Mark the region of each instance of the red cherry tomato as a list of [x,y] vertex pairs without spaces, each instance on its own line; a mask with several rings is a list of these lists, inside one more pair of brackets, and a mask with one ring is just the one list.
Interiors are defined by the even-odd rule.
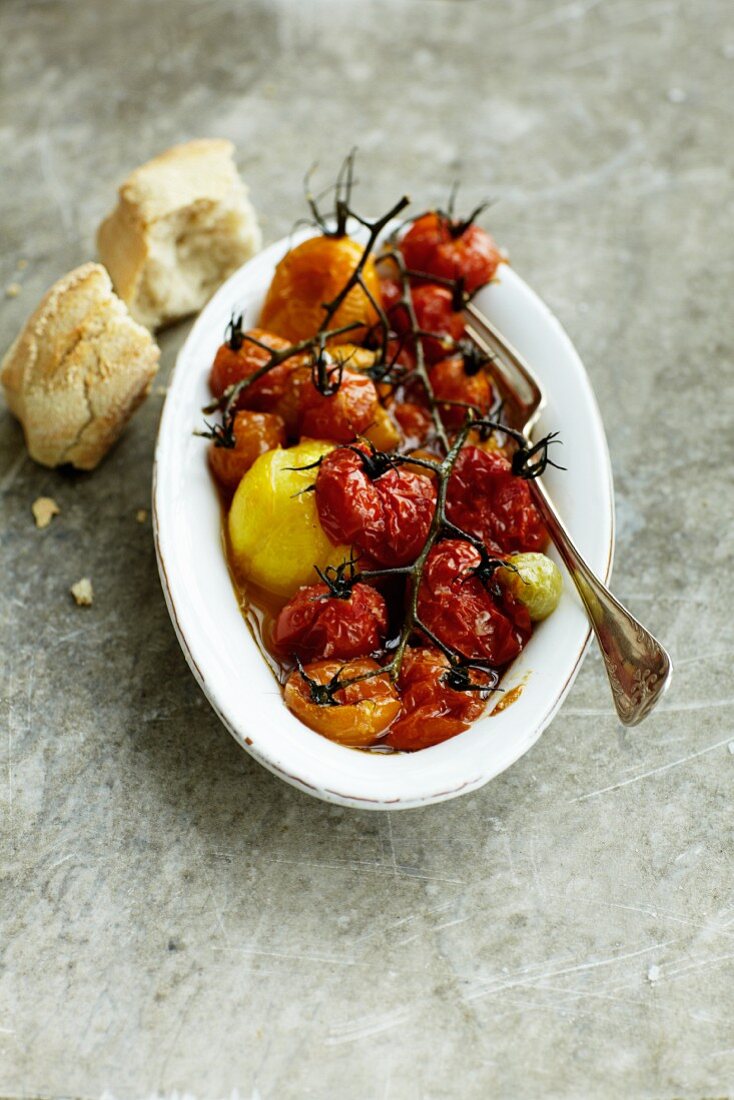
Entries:
[[459,428],[464,423],[468,409],[464,406],[470,406],[483,417],[488,413],[492,403],[492,386],[486,371],[482,368],[468,372],[462,356],[456,356],[439,361],[430,369],[429,375],[436,400],[440,402],[455,402],[459,404],[440,405],[441,416],[446,428]]
[[[455,690],[446,683],[444,678],[450,667],[447,657],[437,648],[421,648],[406,650],[398,682],[403,706],[402,712],[391,728],[384,743],[402,751],[413,751],[437,744],[467,729],[470,723],[481,714],[486,704],[487,692],[472,690]],[[469,678],[473,685],[487,684],[489,679],[486,673],[476,670],[469,670]]]
[[[433,335],[420,337],[427,363],[435,363],[453,352],[456,342],[465,335],[465,326],[462,313],[455,310],[452,292],[446,287],[428,283],[415,286],[410,289],[417,328]],[[397,305],[389,314],[390,323],[399,336],[403,336],[411,331],[410,317],[405,306]]]
[[381,275],[380,280],[380,286],[382,303],[384,311],[388,313],[397,306],[403,295],[403,288],[400,279],[393,275]]
[[485,230],[473,223],[465,226],[458,220],[453,220],[436,212],[431,212],[417,219],[400,243],[400,248],[408,268],[443,278],[464,280],[464,289],[470,294],[491,280],[502,257],[493,239]]
[[436,490],[432,481],[404,468],[388,468],[378,476],[371,478],[364,462],[370,462],[367,447],[337,448],[323,459],[316,481],[316,497],[320,521],[329,538],[336,543],[353,544],[383,567],[407,565],[416,558],[425,544],[435,509]]
[[532,630],[527,609],[498,586],[495,592],[475,573],[482,560],[478,550],[468,542],[452,539],[438,543],[430,552],[418,593],[418,615],[425,626],[445,645],[468,658],[485,660],[497,668],[514,659],[523,647]]
[[415,447],[422,445],[433,429],[433,420],[428,409],[414,402],[397,402],[392,407],[392,412],[404,435],[406,446]]
[[375,420],[378,404],[378,395],[374,384],[368,376],[344,368],[337,390],[333,394],[323,395],[310,378],[307,384],[300,383],[298,403],[298,425],[301,434],[316,439],[332,440],[345,443],[364,433]]
[[274,648],[286,656],[296,655],[305,660],[321,658],[338,658],[347,659],[366,656],[380,648],[388,627],[387,611],[384,599],[374,588],[362,583],[355,584],[346,598],[335,597],[325,583],[302,587],[280,612],[274,627],[272,637]]
[[260,455],[278,446],[284,446],[286,442],[285,428],[282,419],[274,414],[245,410],[237,412],[233,426],[235,446],[230,448],[212,443],[209,449],[209,462],[213,475],[222,487],[231,490],[235,490],[244,474]]
[[403,373],[406,374],[414,370],[416,363],[414,349],[410,347],[408,341],[392,338],[388,340],[386,351],[385,358],[388,363],[395,364],[399,368],[403,368]]
[[548,535],[541,518],[532,500],[527,482],[513,475],[509,459],[500,451],[487,451],[474,446],[467,446],[461,452],[455,464],[448,486],[446,513],[450,521],[463,530],[482,540],[491,553],[507,553],[544,550],[548,542]]
[[[245,379],[264,366],[271,352],[245,339],[237,350],[224,343],[218,350],[210,374],[209,383],[212,394],[220,398],[228,387]],[[278,401],[283,397],[289,376],[293,369],[304,362],[304,355],[296,355],[274,367],[240,394],[237,404],[238,409],[246,408],[266,412],[275,411]],[[253,336],[273,351],[282,351],[290,345],[287,340],[261,329],[251,329],[245,336]]]
[[[331,740],[355,747],[370,746],[388,728],[400,712],[401,705],[395,686],[387,674],[378,674],[337,691],[334,696],[334,705],[325,705],[314,700],[311,686],[298,670],[294,670],[286,681],[284,696],[286,704],[302,722]],[[307,676],[319,685],[326,685],[338,673],[342,679],[354,678],[379,669],[377,662],[367,657],[346,663],[336,660],[323,660],[307,665],[304,670]]]

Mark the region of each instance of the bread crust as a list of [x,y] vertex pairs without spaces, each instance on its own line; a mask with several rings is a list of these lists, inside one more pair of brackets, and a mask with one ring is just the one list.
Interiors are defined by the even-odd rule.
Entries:
[[256,215],[235,165],[233,143],[218,139],[198,139],[170,148],[134,170],[120,187],[117,207],[99,226],[97,242],[100,257],[110,273],[116,290],[125,302],[134,318],[154,330],[199,310],[222,281],[261,247],[261,236]]
[[130,317],[124,304],[113,292],[110,277],[101,264],[87,263],[64,275],[50,288],[9,349],[0,366],[0,377],[9,407],[22,424],[29,453],[40,464],[51,467],[69,463],[82,470],[94,469],[120,435],[137,406],[144,400],[157,369],[160,352],[149,332]]

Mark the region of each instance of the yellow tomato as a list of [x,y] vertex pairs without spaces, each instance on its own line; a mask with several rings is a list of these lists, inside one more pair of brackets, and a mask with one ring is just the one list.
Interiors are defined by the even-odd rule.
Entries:
[[[261,326],[294,343],[315,335],[325,318],[324,304],[335,299],[353,273],[363,253],[363,247],[348,236],[340,237],[317,236],[308,239],[287,253],[277,266],[264,304],[261,319]],[[360,286],[354,286],[329,321],[329,329],[335,329],[357,321],[370,327],[377,322],[378,315],[368,296]],[[380,281],[371,256],[362,269],[363,280],[373,298],[380,302]],[[356,328],[334,339],[334,343],[354,343],[364,338],[367,329]]]
[[350,343],[344,343],[330,347],[330,356],[338,363],[344,363],[351,371],[364,371],[375,365],[378,356],[375,351]]
[[391,451],[399,445],[401,437],[398,429],[385,408],[378,404],[375,409],[372,423],[363,431],[362,435],[371,442],[378,450]]
[[315,481],[318,469],[292,469],[310,465],[333,449],[333,444],[309,440],[287,449],[277,448],[260,456],[242,478],[233,499],[228,521],[230,542],[235,565],[243,578],[274,594],[289,597],[302,585],[317,581],[314,566],[338,565],[350,555],[349,547],[333,545],[320,525],[314,492],[305,492]]

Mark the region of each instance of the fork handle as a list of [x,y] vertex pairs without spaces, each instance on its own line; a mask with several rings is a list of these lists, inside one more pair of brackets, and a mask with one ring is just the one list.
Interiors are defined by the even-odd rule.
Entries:
[[669,684],[672,672],[672,663],[665,649],[619,602],[590,569],[569,534],[541,481],[535,478],[529,482],[531,492],[551,537],[573,581],[584,604],[602,654],[618,715],[623,725],[632,726],[640,722],[652,711]]

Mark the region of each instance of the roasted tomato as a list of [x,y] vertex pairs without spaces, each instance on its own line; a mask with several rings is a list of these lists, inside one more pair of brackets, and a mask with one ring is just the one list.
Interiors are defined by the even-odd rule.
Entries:
[[274,595],[290,598],[298,588],[315,580],[314,568],[337,567],[352,556],[349,546],[335,546],[320,524],[312,487],[316,477],[316,462],[333,449],[333,445],[323,441],[304,440],[294,447],[269,451],[258,458],[239,483],[228,516],[228,531],[232,562],[239,577]]
[[401,241],[400,248],[407,266],[414,270],[449,279],[464,279],[464,289],[470,294],[492,279],[502,257],[493,239],[485,230],[473,223],[467,224],[436,212],[430,212],[417,219]]
[[[303,242],[287,253],[277,266],[263,308],[261,322],[264,327],[293,342],[315,336],[326,317],[325,304],[335,299],[352,275],[363,254],[363,247],[348,236],[340,237],[316,236]],[[356,286],[350,291],[329,322],[329,329],[336,329],[356,321],[370,328],[378,320],[377,312],[362,287]],[[362,270],[362,277],[371,295],[380,302],[380,282],[373,260],[369,257]],[[335,343],[359,343],[366,335],[366,328],[356,328],[333,339]]]
[[366,371],[375,364],[377,356],[374,350],[349,343],[337,345],[330,345],[330,354],[336,362],[356,371]]
[[371,423],[365,428],[361,434],[365,439],[372,443],[377,450],[384,451],[391,451],[397,448],[401,442],[402,437],[397,425],[386,408],[379,404],[375,408]]
[[432,481],[404,468],[389,467],[377,476],[370,476],[370,455],[366,447],[341,447],[322,460],[316,483],[316,500],[321,524],[333,542],[351,542],[380,565],[389,567],[409,564],[417,557],[426,541],[435,509],[436,490]]
[[243,410],[236,414],[233,425],[234,447],[228,447],[212,443],[209,449],[209,462],[213,475],[222,487],[231,490],[236,489],[243,475],[260,455],[278,446],[285,446],[286,438],[284,422],[280,417],[274,414]]
[[411,451],[408,457],[411,461],[406,464],[404,468],[411,470],[420,476],[433,480],[437,477],[435,471],[418,462],[414,463],[412,459],[418,459],[430,463],[435,467],[439,465],[441,461],[435,453],[425,448],[420,448]]
[[[420,337],[427,363],[435,363],[451,354],[456,344],[465,335],[465,325],[462,313],[455,310],[453,295],[447,287],[429,283],[416,286],[411,289],[412,302],[418,329],[431,334]],[[410,318],[405,307],[399,304],[389,312],[390,321],[398,335],[403,337],[411,331]]]
[[[446,680],[450,665],[445,655],[436,648],[421,647],[406,650],[398,682],[403,708],[401,714],[389,731],[385,743],[403,751],[413,751],[437,744],[467,729],[470,723],[483,712],[488,692],[479,690],[454,690]],[[467,674],[474,689],[489,683],[488,673],[471,669]]]
[[493,666],[502,666],[515,658],[532,632],[528,610],[499,585],[489,586],[476,573],[481,561],[479,551],[468,542],[451,539],[439,543],[430,551],[418,593],[418,615],[423,623],[442,643],[468,658],[485,660]]
[[313,382],[300,388],[298,418],[299,434],[313,438],[333,440],[339,442],[349,442],[362,433],[374,422],[378,403],[377,391],[371,379],[363,374],[344,369],[338,387],[334,393],[327,395],[322,394]]
[[[403,294],[403,289],[402,284],[398,278],[391,274],[383,273],[380,277],[381,298],[383,309],[388,313],[395,308],[402,298]],[[397,270],[394,262],[391,266],[393,270]]]
[[427,408],[415,402],[397,402],[392,408],[393,414],[404,434],[406,444],[412,447],[419,446],[425,442],[433,429],[433,420],[431,414]]
[[501,568],[498,572],[498,581],[508,588],[514,597],[525,605],[533,622],[541,621],[549,616],[556,608],[560,600],[563,587],[562,575],[557,565],[543,553],[519,553],[509,556],[508,564],[511,568]]
[[456,462],[449,482],[446,511],[450,521],[463,530],[481,539],[489,550],[496,553],[511,553],[521,551],[542,551],[548,543],[548,535],[539,513],[532,501],[527,483],[522,479],[513,475],[509,459],[500,451],[489,452],[478,447],[468,446],[462,450]]
[[414,349],[409,346],[409,342],[402,338],[397,338],[393,337],[388,340],[385,357],[388,362],[395,365],[406,373],[415,369],[416,362]]
[[486,372],[481,366],[477,369],[467,368],[463,356],[456,356],[439,361],[430,369],[429,374],[436,401],[441,402],[440,411],[443,422],[447,428],[459,428],[465,420],[468,406],[481,416],[486,416],[492,404],[492,385]]
[[356,583],[345,598],[334,596],[326,584],[321,583],[301,588],[280,612],[273,629],[272,639],[274,648],[286,656],[296,655],[305,660],[324,658],[336,658],[347,659],[366,656],[378,650],[386,634],[388,625],[387,611],[384,599],[377,590],[363,583]]
[[[336,742],[355,747],[371,745],[385,732],[400,712],[401,704],[395,687],[387,674],[380,674],[350,685],[337,691],[331,704],[316,701],[311,685],[298,670],[293,670],[286,683],[284,694],[286,704],[300,720],[317,732]],[[307,665],[304,670],[307,676],[318,685],[327,685],[338,673],[342,679],[354,678],[379,669],[378,663],[368,657],[345,663],[338,660],[321,660]]]
[[[281,351],[289,346],[289,341],[257,327],[247,332],[240,347],[235,350],[228,344],[221,345],[217,352],[210,374],[209,382],[212,395],[220,398],[228,387],[249,377],[268,362],[270,352],[245,338],[252,335],[274,351]],[[241,393],[236,407],[266,412],[273,411],[284,393],[291,371],[305,361],[304,355],[296,355],[274,367]]]

